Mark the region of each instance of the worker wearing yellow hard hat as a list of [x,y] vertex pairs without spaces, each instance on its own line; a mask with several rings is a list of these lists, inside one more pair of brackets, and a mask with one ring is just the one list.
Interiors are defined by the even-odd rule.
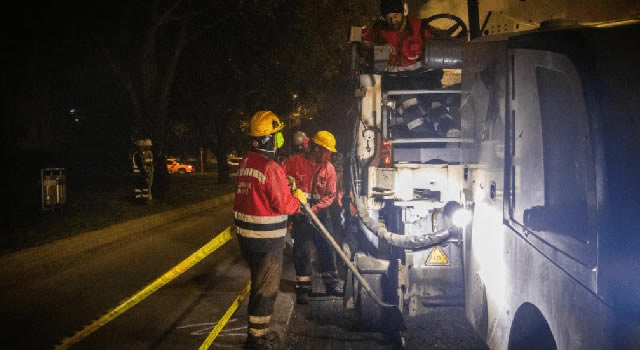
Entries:
[[247,344],[250,349],[265,349],[277,348],[280,342],[278,334],[270,330],[269,326],[279,288],[285,238],[289,215],[299,212],[301,201],[306,203],[306,198],[301,191],[294,195],[290,190],[284,171],[274,160],[277,149],[283,146],[284,140],[280,131],[284,126],[272,111],[258,111],[250,121],[251,150],[241,163],[234,179],[235,185],[234,210],[234,223],[242,253],[250,268],[251,274],[251,291],[248,309],[249,319]]
[[[335,252],[329,244],[313,226],[307,225],[304,233],[296,235],[294,245],[294,258],[297,282],[296,295],[298,303],[307,303],[311,292],[311,277],[312,273],[311,250],[315,244],[320,264],[320,270],[327,295],[339,296],[343,294],[341,283],[338,278]],[[318,131],[312,139],[311,152],[311,158],[314,164],[313,169],[311,188],[311,198],[309,202],[312,210],[328,231],[334,233],[329,207],[336,198],[336,189],[337,177],[335,169],[330,161],[332,152],[336,152],[336,139],[329,131]]]

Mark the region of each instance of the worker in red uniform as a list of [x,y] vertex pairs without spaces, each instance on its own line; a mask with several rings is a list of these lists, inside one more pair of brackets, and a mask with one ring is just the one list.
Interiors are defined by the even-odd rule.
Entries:
[[295,149],[294,154],[293,154],[283,161],[283,167],[288,178],[292,178],[296,188],[300,189],[310,198],[312,175],[313,177],[313,164],[310,158],[309,139],[303,131],[297,131],[293,137],[293,141]]
[[[294,245],[294,260],[297,278],[296,292],[297,302],[301,304],[307,303],[311,290],[311,279],[312,275],[311,252],[314,245],[317,250],[323,282],[325,286],[326,294],[339,296],[343,294],[337,273],[335,252],[331,246],[314,227],[305,220],[305,225],[296,233]],[[329,131],[319,131],[313,138],[313,147],[311,153],[311,158],[314,164],[311,186],[311,198],[309,202],[312,210],[329,232],[334,232],[329,207],[336,198],[336,183],[337,179],[335,170],[330,161],[331,153],[336,151],[335,147],[336,143],[335,137]]]
[[239,242],[243,255],[249,266],[251,273],[251,289],[248,308],[249,319],[247,344],[250,349],[275,349],[281,344],[277,333],[269,330],[269,326],[279,288],[283,256],[284,238],[286,234],[288,216],[300,211],[300,201],[306,202],[306,197],[299,191],[292,195],[283,170],[274,160],[276,151],[285,142],[280,131],[284,126],[272,111],[258,111],[250,121],[251,150],[241,163],[235,177],[234,220]]
[[390,45],[391,50],[387,70],[394,71],[415,70],[422,67],[422,60],[424,48],[424,39],[432,39],[432,34],[427,30],[423,30],[420,19],[408,15],[408,11],[406,5],[403,0],[381,0],[380,11],[384,17],[384,21],[379,21],[369,30],[363,32],[363,40],[365,45],[382,44]]
[[[304,132],[299,131],[294,134],[294,144],[296,148],[296,152],[284,161],[283,165],[286,175],[295,183],[295,187],[305,193],[307,199],[311,199],[311,189],[314,171],[316,164],[311,158],[309,143],[310,140]],[[301,247],[312,244],[309,238],[314,229],[303,214],[293,214],[290,218],[292,225],[291,236],[294,242],[293,247],[296,264],[296,271],[299,271],[298,262],[301,261],[300,255],[304,254],[304,260],[310,259],[310,247],[301,251]],[[297,302],[300,304],[308,304],[308,296],[311,291],[311,272],[301,275],[297,274],[296,281]]]

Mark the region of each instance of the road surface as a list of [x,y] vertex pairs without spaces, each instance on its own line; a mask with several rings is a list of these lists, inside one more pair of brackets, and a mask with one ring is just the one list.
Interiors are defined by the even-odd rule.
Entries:
[[[0,292],[1,333],[5,349],[51,349],[156,279],[208,242],[232,223],[231,205],[227,203],[186,218],[159,225],[151,225],[144,230],[78,255],[71,255],[49,266],[33,265],[25,261],[0,259],[0,276],[3,286]],[[218,250],[138,304],[71,347],[75,349],[197,349],[249,280],[249,272],[239,250],[236,239],[232,239]],[[353,331],[350,327],[350,315],[341,310],[339,299],[319,298],[310,305],[293,307],[294,273],[289,258],[282,278],[278,325],[289,325],[283,349],[390,349],[394,348],[381,333]],[[461,307],[433,309],[418,317],[407,321],[407,349],[487,349],[474,334],[466,321]],[[241,349],[247,335],[246,299],[215,341],[211,349]],[[314,289],[323,289],[318,280],[314,280]],[[76,245],[73,249],[84,248]]]
[[[86,254],[59,270],[51,271],[44,275],[33,272],[33,278],[28,277],[19,282],[9,283],[0,292],[0,313],[2,317],[3,349],[38,349],[51,348],[162,275],[214,237],[232,223],[231,205],[227,205],[139,233]],[[208,257],[131,309],[71,348],[78,349],[129,349],[152,348],[157,349],[198,348],[216,322],[224,313],[249,280],[249,273],[239,251],[237,241],[231,240]],[[240,311],[227,327],[247,327],[245,318]],[[247,333],[245,328],[237,331],[241,336],[230,336],[242,338]],[[220,339],[231,337],[224,331]],[[236,343],[242,343],[245,339],[237,339]],[[12,268],[3,265],[1,269]]]

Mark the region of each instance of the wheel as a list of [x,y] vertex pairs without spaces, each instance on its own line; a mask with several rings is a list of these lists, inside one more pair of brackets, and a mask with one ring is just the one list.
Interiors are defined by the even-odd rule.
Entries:
[[187,171],[183,168],[182,168],[178,170],[178,173],[181,174],[185,174],[186,172]]
[[[436,39],[465,38],[467,37],[468,31],[467,27],[464,21],[460,18],[454,15],[448,14],[442,13],[444,14],[437,14],[421,20],[423,29],[427,29],[433,34]],[[431,25],[431,23],[440,19],[446,19],[450,20],[455,23],[447,29],[438,29]],[[455,34],[458,29],[461,29],[459,33]]]

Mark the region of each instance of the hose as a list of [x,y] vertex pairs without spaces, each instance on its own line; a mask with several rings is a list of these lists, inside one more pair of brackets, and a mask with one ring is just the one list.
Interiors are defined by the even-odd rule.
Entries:
[[352,201],[357,209],[358,215],[365,226],[379,238],[392,246],[409,249],[427,248],[439,244],[444,241],[457,235],[453,226],[442,229],[434,233],[416,236],[410,236],[393,233],[388,231],[377,222],[370,217],[363,202],[357,190],[355,169],[357,165],[356,153],[357,145],[357,131],[359,120],[358,118],[354,127],[353,143],[349,161],[349,170],[350,184],[353,192]]
[[333,247],[333,248],[358,280],[366,291],[374,300],[377,304],[384,308],[397,309],[396,305],[386,303],[381,300],[373,291],[366,280],[361,275],[350,259],[339,246],[335,240],[311,209],[307,203],[301,203],[301,210],[309,219],[311,223]]

